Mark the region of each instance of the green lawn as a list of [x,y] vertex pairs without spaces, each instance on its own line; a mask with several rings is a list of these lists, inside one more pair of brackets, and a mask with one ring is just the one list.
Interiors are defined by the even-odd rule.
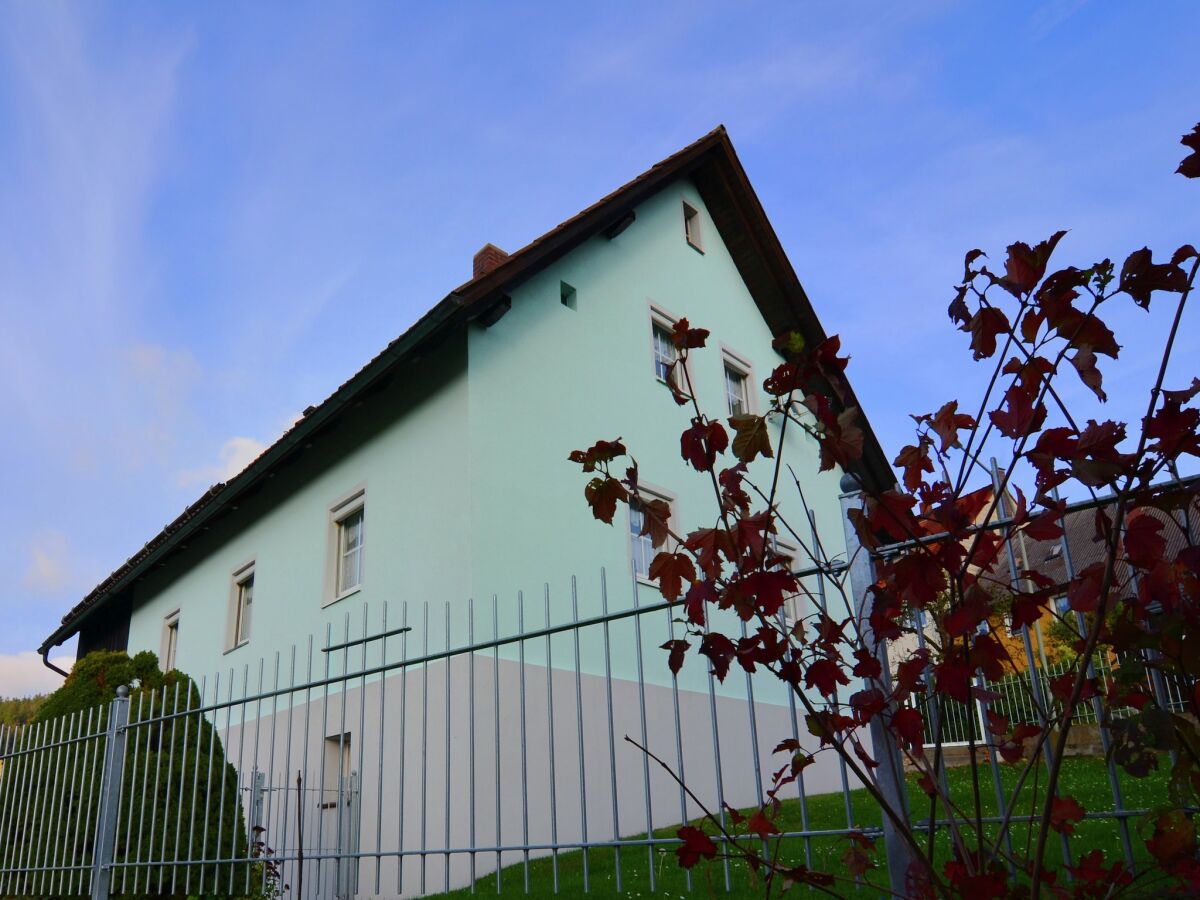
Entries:
[[[1060,794],[1074,796],[1090,812],[1113,809],[1106,767],[1100,759],[1069,759],[1064,763],[1060,777]],[[720,860],[702,863],[693,869],[691,893],[700,896],[763,897],[763,888],[755,884],[744,867],[730,864],[731,891],[726,894],[723,864]],[[1097,847],[1120,858],[1122,843],[1116,820],[1086,820],[1078,824],[1070,845],[1075,856]],[[621,892],[635,897],[651,895],[648,873],[652,859],[645,848],[625,847],[620,852]],[[670,847],[659,847],[652,852],[657,894],[668,898],[689,894],[686,877]],[[1166,796],[1166,774],[1161,770],[1144,779],[1120,778],[1125,808],[1151,808]],[[612,849],[593,849],[587,854],[589,891],[602,896],[616,894],[616,857]],[[845,828],[847,822],[841,793],[808,798],[809,829]],[[574,851],[557,854],[558,893],[567,897],[584,893],[583,853]],[[839,860],[848,845],[846,838],[813,838],[810,842],[813,868],[838,874],[843,870]],[[529,862],[529,897],[554,896],[554,861],[548,856]],[[865,790],[852,791],[853,823],[864,828],[881,825],[881,812]],[[969,767],[949,770],[950,794],[965,806],[973,794]],[[524,866],[520,863],[502,869],[500,894],[524,896]],[[786,801],[778,823],[786,830],[802,830],[799,801]],[[996,802],[989,769],[983,764],[980,771],[985,815],[995,814]],[[910,777],[909,796],[914,818],[926,818],[930,803]],[[784,841],[780,857],[805,862],[805,840],[797,838]],[[834,892],[848,896],[879,896],[879,892],[844,882]],[[1013,844],[1017,849],[1036,836],[1024,823],[1012,827]],[[477,880],[476,893],[486,896],[498,893],[494,872]],[[1048,861],[1055,867],[1061,864],[1061,844],[1057,834],[1052,834],[1048,847]],[[1148,859],[1143,842],[1138,838],[1135,819],[1129,822],[1135,859]],[[1006,786],[1012,787],[1020,771],[1016,766],[1001,766]],[[1034,794],[1028,781],[1018,807],[1028,812]],[[948,857],[947,840],[943,833],[937,843],[939,861]],[[656,830],[656,836],[674,837],[676,826]],[[876,869],[871,878],[886,884],[886,874]],[[882,863],[884,850],[880,839],[874,856]],[[443,896],[469,896],[469,888]],[[1044,784],[1045,769],[1039,771],[1039,793]]]

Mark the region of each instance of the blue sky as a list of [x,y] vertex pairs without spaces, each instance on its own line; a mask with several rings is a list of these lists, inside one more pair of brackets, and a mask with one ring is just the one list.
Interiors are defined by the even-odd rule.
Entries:
[[[704,3],[659,4],[57,4],[4,3],[0,23],[0,485],[0,695],[52,685],[31,653],[66,609],[202,492],[278,435],[309,404],[322,398],[469,273],[471,254],[487,240],[513,250],[712,127],[724,123],[827,329],[842,334],[857,392],[890,454],[912,431],[908,411],[931,411],[951,396],[968,395],[980,376],[944,313],[965,250],[979,245],[998,257],[1007,243],[1070,228],[1060,259],[1082,265],[1149,245],[1161,253],[1200,239],[1198,188],[1172,173],[1184,151],[1176,140],[1199,119],[1200,59],[1192,44],[1200,15],[1194,3]],[[1165,307],[1146,315],[1128,304],[1114,317],[1126,349],[1108,377],[1109,407],[1089,414],[1139,417],[1166,321]],[[1176,387],[1197,371],[1200,319],[1194,306],[1185,319],[1172,373]]]

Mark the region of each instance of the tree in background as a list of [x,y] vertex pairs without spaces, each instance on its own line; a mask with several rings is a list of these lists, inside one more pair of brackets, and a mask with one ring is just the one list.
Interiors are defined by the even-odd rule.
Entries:
[[36,695],[31,697],[21,698],[0,698],[0,725],[9,726],[25,725],[32,721],[48,695]]
[[[775,501],[793,485],[777,447],[798,430],[816,439],[821,470],[852,470],[863,456],[864,430],[844,375],[847,364],[836,335],[811,348],[796,334],[775,342],[784,360],[762,384],[771,401],[767,415],[708,416],[694,395],[687,360],[707,343],[708,332],[681,319],[672,330],[677,359],[667,383],[677,403],[693,413],[680,442],[682,457],[713,490],[713,518],[690,532],[674,531],[666,504],[639,492],[640,470],[619,437],[570,454],[588,476],[584,495],[595,519],[611,524],[619,503],[637,504],[657,553],[648,575],[677,607],[687,634],[663,645],[675,673],[695,648],[719,680],[737,665],[751,673],[762,667],[789,685],[822,752],[836,753],[880,804],[889,837],[902,842],[911,861],[900,882],[911,897],[1115,896],[1124,892],[1200,895],[1196,832],[1188,811],[1200,804],[1200,689],[1186,698],[1191,717],[1174,712],[1147,686],[1147,676],[1173,676],[1191,685],[1200,671],[1199,481],[1173,478],[1180,461],[1200,459],[1200,377],[1171,391],[1164,382],[1182,316],[1200,267],[1200,254],[1189,244],[1157,262],[1148,248],[1131,252],[1119,268],[1108,258],[1083,268],[1049,268],[1063,232],[1034,245],[1018,242],[1008,247],[1002,273],[990,270],[980,249],[969,252],[948,313],[967,338],[973,359],[991,367],[985,391],[970,405],[951,399],[934,412],[916,415],[916,438],[895,457],[900,483],[888,490],[869,489],[850,519],[864,549],[892,548],[872,564],[874,580],[860,616],[843,567],[807,538],[807,524],[787,521]],[[994,682],[1019,669],[1010,644],[982,625],[1000,617],[1017,635],[1042,622],[1073,627],[1073,667],[1049,682],[1051,697],[1029,697],[1041,710],[1039,723],[1017,723],[987,709],[988,740],[1016,776],[997,822],[985,822],[979,742],[969,742],[973,799],[952,798],[943,773],[941,733],[921,708],[971,714],[990,698],[975,683],[977,672]],[[1061,766],[1077,710],[1096,701],[1113,739],[1112,759],[1134,778],[1169,765],[1169,790],[1139,828],[1154,865],[1134,873],[1123,860],[1088,847],[1062,871],[1046,863],[1051,835],[1069,837],[1088,810],[1057,790]],[[872,839],[852,833],[841,873],[812,871],[781,852],[776,821],[782,791],[814,760],[790,735],[775,748],[783,759],[754,815],[706,810],[707,827],[680,827],[679,863],[686,868],[726,852],[762,875],[767,896],[799,883],[830,892],[859,878],[874,886]],[[1121,349],[1101,314],[1113,303],[1161,306],[1167,296],[1167,334],[1141,422],[1124,424],[1064,398],[1062,379],[1077,379],[1104,404],[1102,363]],[[1065,507],[1057,489],[1070,481],[1097,502],[1089,531],[1091,561],[1059,582],[1031,566],[1010,574],[1001,563],[1008,541],[1060,539]],[[898,753],[920,774],[929,826],[919,826],[881,790],[880,758]],[[877,645],[908,635],[925,614],[935,618],[934,638],[886,670]],[[773,548],[776,534],[801,548],[802,566],[821,572],[832,595],[826,607]],[[1200,124],[1181,141],[1192,151],[1178,169],[1186,178],[1200,177]],[[998,492],[979,491],[985,450],[1003,459]],[[1102,654],[1118,661],[1111,680],[1096,679],[1086,662]],[[794,622],[782,617],[786,602],[799,594],[813,612]],[[1014,841],[1012,832],[1029,812],[1028,840]],[[1006,520],[1003,529],[979,529],[975,523]],[[1014,495],[1016,508],[1000,509],[1000,498]],[[767,420],[780,422],[774,446]],[[838,696],[855,679],[862,689]]]

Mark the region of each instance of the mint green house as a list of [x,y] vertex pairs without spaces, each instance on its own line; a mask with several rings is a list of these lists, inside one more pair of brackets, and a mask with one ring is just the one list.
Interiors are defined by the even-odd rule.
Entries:
[[[639,463],[645,486],[668,501],[678,526],[688,530],[713,519],[711,486],[680,459],[678,436],[690,417],[674,403],[660,377],[671,352],[661,335],[680,317],[711,331],[710,347],[693,358],[690,372],[703,405],[712,415],[766,407],[761,381],[779,363],[772,336],[796,329],[814,343],[825,334],[723,130],[718,128],[510,256],[489,244],[475,257],[474,278],[451,292],[229,483],[216,485],[73,608],[41,648],[43,654],[78,633],[80,655],[97,648],[149,650],[192,676],[250,672],[252,685],[260,660],[325,646],[326,637],[361,632],[365,605],[371,628],[379,628],[385,603],[394,628],[406,603],[410,646],[442,647],[493,634],[584,617],[662,600],[645,580],[648,550],[622,506],[612,528],[594,520],[582,499],[584,479],[566,455],[601,438],[622,437]],[[660,645],[667,637],[662,616],[639,648],[631,633],[614,628],[610,660],[617,697],[617,734],[636,730],[623,702],[642,663],[644,690],[670,692],[671,680]],[[830,556],[843,550],[838,471],[818,473],[816,442],[793,430],[786,451]],[[764,684],[758,693],[764,761],[785,727],[787,706],[779,690]],[[699,660],[689,660],[678,681],[686,719],[689,695],[708,710],[708,676]],[[623,802],[619,815],[596,812],[595,831],[644,831],[637,798]],[[870,430],[861,481],[890,484],[890,469]],[[599,678],[606,661],[602,647],[585,641],[580,664],[586,678]],[[370,737],[346,730],[339,737],[368,747],[363,772],[385,769]],[[816,767],[810,790],[838,788],[833,763]],[[375,803],[395,805],[388,787],[362,803],[362,822],[375,822]],[[807,522],[795,490],[784,490],[782,505],[793,522]],[[719,699],[740,697],[747,688],[738,676],[715,688]],[[390,755],[407,755],[414,728],[388,741]],[[431,810],[432,833],[450,832],[449,811]],[[729,776],[726,792],[751,797],[757,788]],[[439,879],[417,886],[404,872],[404,892],[441,889]],[[449,882],[461,885],[469,875],[456,857]],[[427,761],[428,772],[451,771],[449,756]],[[528,647],[527,664],[544,664],[544,647]],[[374,894],[364,875],[349,893]],[[554,645],[554,662],[571,659]],[[358,701],[374,709],[366,687]],[[392,843],[410,841],[403,827]],[[730,734],[746,734],[739,718]],[[503,650],[506,666],[518,651]]]

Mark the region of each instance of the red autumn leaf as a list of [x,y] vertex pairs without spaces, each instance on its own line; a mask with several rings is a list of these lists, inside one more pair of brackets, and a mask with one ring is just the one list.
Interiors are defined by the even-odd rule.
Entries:
[[1130,254],[1123,266],[1120,276],[1120,290],[1128,294],[1141,308],[1148,308],[1153,291],[1182,292],[1187,288],[1187,276],[1185,271],[1177,265],[1170,263],[1156,264],[1152,262],[1152,252],[1145,247]]
[[1134,511],[1128,518],[1124,535],[1124,543],[1125,555],[1131,564],[1141,569],[1151,569],[1162,559],[1166,548],[1166,541],[1160,533],[1165,526],[1163,521],[1146,512]]
[[710,333],[707,329],[691,328],[687,318],[682,318],[675,323],[672,328],[672,341],[676,349],[693,349],[705,346],[706,340]]
[[1096,355],[1089,346],[1083,345],[1077,350],[1074,356],[1069,358],[1084,385],[1091,389],[1102,402],[1107,401],[1107,396],[1102,387],[1102,374],[1096,366]]
[[1030,385],[1018,383],[1009,387],[1004,395],[1002,408],[989,412],[989,418],[999,431],[1007,437],[1016,439],[1038,431],[1045,420],[1047,411],[1045,405],[1040,401],[1037,384]]
[[863,647],[854,651],[856,663],[852,671],[853,675],[866,679],[877,679],[881,677],[882,671],[882,665],[877,657]]
[[839,466],[846,469],[862,457],[865,439],[864,433],[858,424],[859,412],[856,407],[851,407],[838,414],[835,419],[831,416],[820,418],[817,430],[817,437],[820,447],[820,471],[827,471]]
[[673,639],[661,645],[661,649],[669,651],[668,665],[673,674],[677,674],[682,666],[686,652],[691,645],[684,639]]
[[913,692],[922,682],[924,673],[929,661],[929,650],[920,649],[913,652],[911,656],[898,664],[895,678],[898,692],[905,694]]
[[1024,533],[1033,540],[1044,541],[1062,537],[1061,516],[1060,510],[1057,506],[1031,518],[1025,527]]
[[1010,727],[1009,721],[1007,717],[988,708],[986,717],[988,729],[993,735],[1002,735],[1007,733]]
[[1095,611],[1098,605],[1105,567],[1102,562],[1097,562],[1088,566],[1073,579],[1068,586],[1067,595],[1069,608],[1074,611],[1087,613]]
[[1179,142],[1189,148],[1192,152],[1182,160],[1176,172],[1190,178],[1200,177],[1200,124],[1197,124],[1191,133],[1184,134]]
[[716,602],[717,595],[714,583],[710,580],[705,578],[693,581],[686,593],[684,601],[688,622],[695,625],[704,625],[706,619],[705,608],[706,603]]
[[972,334],[971,347],[976,361],[991,357],[996,352],[997,336],[1010,330],[1009,320],[1003,311],[995,307],[984,307],[974,314],[968,326]]
[[866,851],[858,846],[851,846],[841,854],[840,861],[847,874],[856,878],[860,878],[876,865]]
[[837,684],[847,685],[851,683],[842,670],[840,665],[832,659],[823,658],[810,663],[806,669],[804,678],[806,686],[810,688],[816,687],[819,692],[827,697],[832,697],[836,692]]
[[581,464],[584,472],[594,472],[599,463],[606,463],[626,454],[627,450],[619,438],[613,441],[599,441],[586,451],[574,450],[569,455],[569,460]]
[[691,826],[683,826],[677,830],[676,835],[683,842],[675,851],[681,867],[689,870],[702,858],[711,860],[716,856],[717,848],[711,838],[698,828]]
[[736,653],[736,647],[730,639],[719,632],[708,632],[702,637],[699,652],[708,658],[713,667],[713,673],[722,683],[728,672],[733,658]]
[[1057,244],[1066,232],[1061,230],[1032,248],[1023,242],[1016,242],[1008,247],[1005,275],[996,282],[1015,296],[1031,291],[1042,278],[1051,255]]
[[1075,824],[1083,820],[1086,810],[1072,797],[1068,796],[1064,797],[1056,796],[1051,803],[1050,827],[1058,832],[1069,835],[1073,833]]
[[746,463],[753,461],[758,455],[772,459],[773,453],[765,417],[756,415],[746,414],[731,417],[727,420],[736,433],[733,440],[733,452],[738,459]]
[[717,455],[724,452],[728,446],[728,436],[723,426],[717,421],[706,422],[698,418],[693,420],[692,426],[681,434],[681,456],[698,471],[704,472],[712,470]]
[[941,662],[935,668],[935,683],[938,692],[946,695],[960,703],[965,704],[969,702],[970,696],[970,683],[972,675],[972,670],[969,664],[960,658],[952,657]]
[[696,572],[691,558],[683,553],[675,553],[659,552],[649,566],[648,577],[659,584],[660,591],[667,600],[674,601],[681,595],[684,580],[690,584],[696,580]]
[[773,834],[778,834],[780,831],[773,821],[767,816],[764,810],[759,809],[750,817],[746,824],[746,828],[749,833],[758,835],[761,839],[766,840]]
[[970,415],[958,412],[958,403],[955,399],[943,405],[937,412],[927,419],[931,428],[938,436],[941,442],[940,451],[945,454],[950,448],[962,446],[958,435],[959,431],[972,428],[976,425],[974,418]]
[[626,498],[627,493],[623,485],[615,479],[610,477],[597,477],[588,482],[585,486],[585,498],[595,518],[608,524],[612,524],[617,502]]
[[927,472],[931,473],[935,470],[933,464],[929,457],[929,444],[924,440],[920,440],[917,445],[905,445],[892,463],[903,470],[903,484],[908,491],[916,491],[922,481],[923,473]]
[[666,501],[659,499],[638,499],[636,503],[643,513],[643,523],[640,531],[640,535],[650,535],[652,546],[656,549],[663,546],[669,538],[670,506]]
[[852,694],[849,699],[849,704],[857,715],[859,721],[864,724],[868,723],[871,719],[885,708],[886,700],[882,692],[875,687]]
[[1011,626],[1014,631],[1026,626],[1033,625],[1041,619],[1045,612],[1048,598],[1043,594],[1039,593],[1031,595],[1019,595],[1014,598],[1011,613]]
[[770,618],[776,617],[785,604],[787,597],[797,592],[798,584],[796,578],[790,573],[778,570],[752,572],[739,581],[740,591],[750,599],[748,614],[742,617],[748,620],[756,613],[760,613]]
[[919,753],[923,750],[924,728],[924,719],[919,710],[911,707],[901,707],[894,712],[891,721],[891,728],[914,752]]
[[1168,865],[1195,855],[1197,843],[1195,825],[1183,810],[1172,810],[1158,813],[1153,820],[1153,835],[1145,841],[1147,849],[1160,864]]

